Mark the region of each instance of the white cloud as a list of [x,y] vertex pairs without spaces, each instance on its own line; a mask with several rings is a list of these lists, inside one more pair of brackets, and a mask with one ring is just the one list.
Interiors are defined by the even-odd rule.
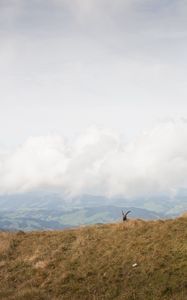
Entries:
[[23,192],[45,187],[60,188],[68,195],[74,196],[87,193],[104,195],[109,196],[133,196],[152,195],[162,193],[166,193],[171,194],[181,188],[187,188],[187,123],[184,119],[177,121],[168,121],[159,124],[151,130],[143,133],[133,141],[127,144],[123,142],[121,137],[116,133],[94,127],[89,128],[85,133],[71,142],[57,135],[42,137],[31,137],[24,144],[13,151],[6,154],[2,153],[0,157],[0,193],[8,193]]

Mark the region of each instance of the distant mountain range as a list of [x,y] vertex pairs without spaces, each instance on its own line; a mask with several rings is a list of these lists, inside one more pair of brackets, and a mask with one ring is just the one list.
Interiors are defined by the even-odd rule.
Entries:
[[60,229],[89,224],[104,223],[120,221],[121,219],[121,209],[126,210],[131,210],[130,218],[139,218],[149,220],[169,218],[179,215],[187,209],[187,197],[183,194],[174,199],[167,198],[166,196],[162,196],[155,198],[149,198],[129,199],[117,198],[109,199],[105,197],[86,195],[72,199],[64,198],[61,193],[45,192],[41,191],[22,194],[0,196],[0,229],[5,230],[22,230],[26,231],[33,230]]

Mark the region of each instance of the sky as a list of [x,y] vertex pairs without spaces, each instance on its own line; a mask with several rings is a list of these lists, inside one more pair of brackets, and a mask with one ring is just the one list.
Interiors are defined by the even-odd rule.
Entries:
[[[187,159],[184,149],[186,140],[187,96],[187,2],[183,0],[32,0],[0,0],[0,167],[1,183],[0,192],[15,192],[45,186],[60,186],[70,194],[79,194],[87,192],[109,195],[126,195],[148,193],[153,193],[157,190],[171,193],[181,187],[187,187],[182,177],[187,176],[185,163]],[[162,185],[159,178],[164,174],[171,177],[171,171],[178,175]],[[162,163],[167,153],[167,164],[175,157],[180,158],[171,165],[162,165],[159,172],[156,168]],[[76,145],[83,142],[85,150]],[[81,182],[72,185],[79,176]],[[126,171],[120,172],[120,163]],[[51,176],[46,177],[46,172],[50,170]],[[109,181],[109,174],[115,174],[117,180],[113,175]],[[158,130],[161,137],[153,134]],[[107,158],[103,168],[105,152]],[[129,179],[132,172],[137,175]],[[99,153],[95,150],[102,145]],[[57,165],[52,172],[53,164]],[[152,175],[152,181],[147,181]],[[151,139],[152,134],[156,142]],[[88,169],[92,170],[88,176]],[[96,154],[92,154],[94,148]],[[141,182],[147,182],[146,186]]]

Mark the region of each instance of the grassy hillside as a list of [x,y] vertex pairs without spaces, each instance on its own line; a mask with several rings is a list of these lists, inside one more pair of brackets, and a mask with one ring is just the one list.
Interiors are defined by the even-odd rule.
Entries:
[[135,220],[124,223],[92,226],[71,230],[45,232],[17,233],[0,232],[0,299],[46,299],[55,299],[72,300],[76,299],[89,300],[103,299],[162,300],[182,300],[187,299],[187,218],[185,216],[175,220],[157,221],[147,221]]

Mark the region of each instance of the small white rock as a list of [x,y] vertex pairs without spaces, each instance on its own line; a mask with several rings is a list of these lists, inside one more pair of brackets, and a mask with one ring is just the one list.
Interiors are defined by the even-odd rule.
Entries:
[[132,266],[133,268],[137,266],[137,263],[134,263]]

